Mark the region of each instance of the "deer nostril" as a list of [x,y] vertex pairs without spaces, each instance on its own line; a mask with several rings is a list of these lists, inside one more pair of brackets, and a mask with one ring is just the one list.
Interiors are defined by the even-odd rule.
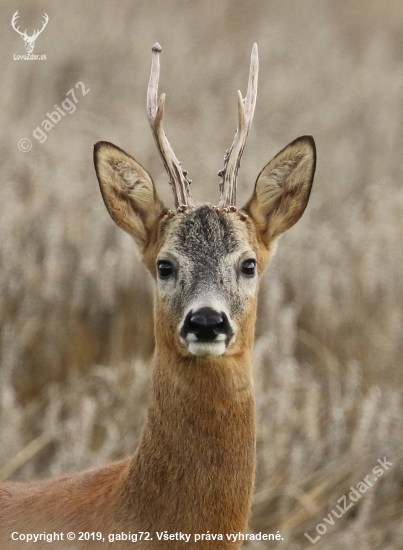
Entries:
[[203,315],[199,313],[191,316],[189,322],[190,327],[198,329],[200,328],[204,329],[205,328],[212,328],[210,329],[218,328],[224,324],[223,318],[219,314],[213,315]]
[[192,311],[188,313],[181,331],[181,336],[185,338],[190,334],[194,334],[199,341],[214,341],[220,334],[230,338],[233,333],[226,315],[224,312],[219,312],[209,307],[201,308],[194,312]]

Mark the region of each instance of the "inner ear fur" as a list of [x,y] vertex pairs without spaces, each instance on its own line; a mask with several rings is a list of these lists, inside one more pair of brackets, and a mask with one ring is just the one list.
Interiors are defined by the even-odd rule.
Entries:
[[166,213],[167,209],[159,198],[152,180],[149,174],[136,160],[119,148],[109,142],[98,142],[94,148],[94,164],[103,200],[110,215],[117,225],[132,236],[142,251],[146,246],[161,217]]
[[316,163],[316,151],[314,139],[310,136],[302,136],[290,143],[269,162],[258,176],[252,196],[243,209],[248,213],[253,220],[264,243],[267,247],[270,242],[295,224],[303,214],[308,202],[312,186]]

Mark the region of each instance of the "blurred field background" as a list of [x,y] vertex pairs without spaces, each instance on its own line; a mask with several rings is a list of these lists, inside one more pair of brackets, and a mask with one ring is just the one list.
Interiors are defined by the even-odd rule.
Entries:
[[[162,44],[160,90],[167,93],[166,130],[175,151],[193,180],[192,192],[197,202],[218,200],[218,172],[236,126],[236,89],[245,93],[252,43],[259,43],[260,73],[257,110],[240,173],[239,206],[248,198],[258,172],[271,157],[300,134],[312,134],[317,142],[318,164],[311,201],[302,219],[281,241],[276,258],[262,281],[256,345],[256,384],[258,411],[258,473],[251,531],[280,532],[285,541],[248,544],[247,548],[312,548],[304,533],[316,538],[315,528],[337,505],[337,500],[360,482],[385,455],[394,466],[341,518],[336,520],[314,547],[326,549],[395,550],[403,548],[403,337],[403,2],[367,0],[286,2],[277,0],[124,1],[14,2],[3,0],[0,7],[1,19],[0,155],[1,161],[0,210],[0,478],[20,480],[38,478],[92,466],[127,455],[135,449],[145,416],[152,350],[152,284],[129,237],[114,226],[101,200],[92,161],[92,145],[99,140],[111,141],[133,155],[153,175],[166,202],[171,203],[167,180],[148,126],[144,102],[154,41]],[[79,80],[90,90],[83,98],[77,90],[77,111],[62,118],[41,145],[31,134]],[[10,26],[11,17],[19,8],[21,29],[37,29],[46,10],[50,23],[37,40],[34,54],[47,53],[48,61],[15,61],[12,55],[25,53],[24,42]],[[34,143],[31,152],[20,152],[16,143],[26,136]]]

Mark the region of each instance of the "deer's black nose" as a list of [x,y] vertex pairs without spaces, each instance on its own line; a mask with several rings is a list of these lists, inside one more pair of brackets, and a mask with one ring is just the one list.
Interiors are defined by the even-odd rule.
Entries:
[[181,331],[181,336],[186,339],[187,335],[191,333],[195,335],[198,341],[212,342],[221,334],[225,335],[229,340],[233,333],[228,320],[227,315],[223,312],[219,312],[209,307],[204,307],[194,311],[190,311],[187,315]]

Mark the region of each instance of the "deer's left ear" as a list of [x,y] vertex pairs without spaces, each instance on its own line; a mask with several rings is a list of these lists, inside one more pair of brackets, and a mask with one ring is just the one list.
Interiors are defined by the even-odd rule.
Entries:
[[98,142],[94,149],[94,163],[101,191],[107,210],[117,225],[132,236],[143,253],[162,216],[166,213],[167,209],[159,198],[151,177],[143,167],[129,155],[119,148],[108,142]]
[[253,220],[257,228],[260,237],[267,247],[274,238],[279,236],[297,222],[302,215],[308,203],[314,175],[316,162],[315,142],[311,136],[302,136],[291,143],[273,158],[265,167],[257,178],[254,191],[252,196],[243,209]]

